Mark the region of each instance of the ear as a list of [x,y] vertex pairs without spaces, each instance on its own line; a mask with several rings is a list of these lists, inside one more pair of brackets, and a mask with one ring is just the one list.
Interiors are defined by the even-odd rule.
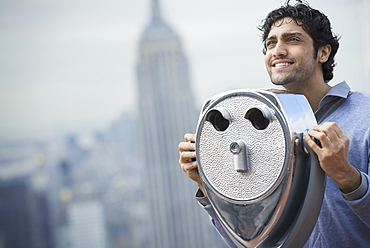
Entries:
[[329,44],[324,46],[323,46],[319,48],[318,53],[318,61],[321,63],[325,63],[328,59],[332,49],[330,45]]

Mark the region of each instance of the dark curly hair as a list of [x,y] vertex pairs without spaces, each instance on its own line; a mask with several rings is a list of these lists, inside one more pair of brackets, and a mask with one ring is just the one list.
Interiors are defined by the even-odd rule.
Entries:
[[[334,56],[337,52],[339,45],[339,37],[332,32],[331,24],[326,15],[315,9],[311,8],[308,4],[298,3],[295,6],[289,5],[289,0],[285,5],[270,12],[262,22],[262,25],[258,28],[262,33],[262,41],[265,42],[272,26],[278,21],[287,17],[291,18],[307,32],[313,40],[314,44],[315,59],[319,48],[329,44],[332,49],[328,60],[322,65],[324,80],[328,83],[333,77],[333,70],[335,66]],[[266,55],[266,44],[263,51]]]

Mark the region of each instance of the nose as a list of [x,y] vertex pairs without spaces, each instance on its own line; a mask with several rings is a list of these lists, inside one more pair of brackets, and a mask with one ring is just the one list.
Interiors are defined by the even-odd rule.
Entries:
[[288,51],[287,50],[286,45],[282,42],[277,42],[274,48],[273,47],[272,55],[275,57],[282,57],[287,56]]

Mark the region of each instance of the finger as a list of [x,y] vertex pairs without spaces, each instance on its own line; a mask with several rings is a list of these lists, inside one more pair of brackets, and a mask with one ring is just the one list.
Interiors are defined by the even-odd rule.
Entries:
[[326,141],[326,143],[330,141],[329,137],[327,136],[326,132],[313,130],[309,130],[308,132],[307,130],[307,133],[309,136],[318,140],[325,143]]
[[341,145],[348,146],[350,142],[349,139],[343,132],[336,123],[332,122],[326,122],[314,128],[317,130],[326,134],[329,141],[333,148],[337,148],[343,146]]
[[340,139],[342,139],[346,137],[347,137],[343,132],[340,127],[339,127],[337,123],[333,122],[328,122],[324,123],[324,124],[330,127],[337,135]]
[[[327,136],[329,136],[331,132],[332,132],[334,131],[329,129],[331,129],[329,125],[326,124],[328,123],[323,123],[325,124],[321,124],[314,127],[313,128],[312,130],[318,132],[323,133]],[[331,136],[333,136],[332,134]]]
[[326,122],[322,124],[314,127],[313,130],[319,131],[320,132],[324,132],[327,137],[331,140],[336,140],[340,138],[337,132],[338,131],[340,130],[336,123],[332,122]]
[[[310,130],[304,134],[304,137],[306,142],[316,153],[323,148],[331,146],[330,141],[324,132],[321,132],[313,130]],[[321,147],[313,140],[312,139],[312,138],[316,139],[321,142]]]
[[188,163],[193,162],[193,158],[196,158],[196,153],[194,152],[182,152],[180,155],[180,164],[184,163]]
[[197,162],[191,162],[189,163],[181,163],[181,167],[184,172],[188,174],[192,171],[197,169],[198,167]]
[[191,141],[195,141],[195,134],[187,133],[184,135],[184,140],[187,142]]
[[179,142],[178,150],[181,152],[194,151],[196,149],[195,144],[196,143],[186,142],[181,142],[180,144]]
[[320,153],[321,149],[312,139],[312,136],[309,135],[308,132],[305,132],[303,135],[303,137],[306,143],[316,154]]

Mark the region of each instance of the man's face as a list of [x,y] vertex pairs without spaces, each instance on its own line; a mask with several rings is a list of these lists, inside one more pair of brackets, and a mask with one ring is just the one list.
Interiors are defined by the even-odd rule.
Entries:
[[314,57],[314,52],[313,41],[306,31],[291,18],[286,18],[278,21],[271,28],[271,29],[265,43],[266,47],[265,64],[273,84],[278,85],[283,85],[284,88],[293,90],[309,84],[315,80],[315,75],[317,75],[319,62]]

